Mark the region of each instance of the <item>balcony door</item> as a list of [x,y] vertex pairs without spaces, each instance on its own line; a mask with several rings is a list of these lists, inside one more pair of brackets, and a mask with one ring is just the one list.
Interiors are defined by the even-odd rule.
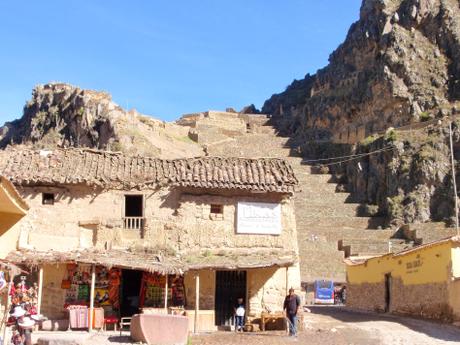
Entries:
[[144,212],[144,196],[140,195],[126,194],[124,202],[124,225],[125,229],[141,230],[143,226]]

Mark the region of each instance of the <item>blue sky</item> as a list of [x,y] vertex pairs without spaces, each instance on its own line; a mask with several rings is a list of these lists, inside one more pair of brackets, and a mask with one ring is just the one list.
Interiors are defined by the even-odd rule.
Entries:
[[25,103],[30,97],[33,86],[51,81],[63,81],[85,88],[108,91],[122,107],[135,108],[142,113],[166,120],[176,119],[183,113],[233,107],[238,110],[245,105],[252,103],[259,107],[274,93],[282,91],[294,78],[300,79],[326,65],[329,54],[343,41],[350,25],[358,19],[361,0],[227,0],[189,0],[175,1],[61,0],[29,1],[0,1],[0,123],[20,117]]

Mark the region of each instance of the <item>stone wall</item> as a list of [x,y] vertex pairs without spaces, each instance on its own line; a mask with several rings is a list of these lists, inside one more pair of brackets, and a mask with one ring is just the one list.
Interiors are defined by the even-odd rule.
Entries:
[[[289,198],[274,194],[262,194],[238,193],[226,191],[214,192],[171,189],[132,191],[128,193],[143,194],[145,202],[145,229],[141,231],[123,229],[122,219],[124,207],[124,191],[96,191],[81,187],[56,188],[52,187],[22,188],[22,194],[31,207],[29,213],[15,227],[15,231],[20,231],[22,240],[20,246],[24,248],[35,248],[39,250],[68,250],[95,246],[101,248],[142,246],[166,248],[178,252],[197,251],[209,249],[238,249],[277,248],[297,252],[295,217],[292,202]],[[281,202],[282,233],[278,236],[268,235],[236,235],[236,209],[238,201]],[[55,192],[55,205],[42,205],[42,193]],[[219,215],[210,213],[210,204],[223,205],[223,214]]]
[[[453,312],[452,308],[449,304],[449,296],[448,283],[437,283],[410,285],[404,285],[401,279],[393,279],[390,294],[390,305],[389,312],[396,314],[407,315],[440,320],[445,321],[452,321],[453,317]],[[363,310],[379,312],[385,312],[385,285],[383,280],[381,283],[374,283],[352,284],[348,284],[347,306],[353,308]]]
[[283,310],[283,304],[285,296],[288,294],[288,288],[293,287],[299,295],[300,293],[300,276],[299,265],[289,267],[286,275],[286,268],[272,268],[249,270],[248,273],[248,293],[249,309],[248,316],[253,317],[260,316],[261,312],[267,309],[273,311],[279,311]]
[[385,311],[385,295],[384,282],[380,283],[373,283],[351,284],[347,284],[347,306],[351,308],[370,311],[381,312]]

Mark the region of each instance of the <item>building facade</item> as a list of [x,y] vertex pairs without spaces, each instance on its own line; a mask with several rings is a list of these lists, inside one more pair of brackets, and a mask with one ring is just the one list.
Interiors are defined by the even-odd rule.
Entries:
[[[250,159],[207,157],[193,159],[163,160],[144,157],[130,157],[117,153],[75,149],[61,149],[53,151],[12,150],[1,153],[0,171],[15,183],[21,195],[30,205],[30,213],[13,227],[18,237],[16,250],[10,253],[9,259],[16,262],[41,267],[43,271],[43,293],[41,312],[51,318],[63,318],[64,305],[87,298],[91,270],[96,272],[96,292],[110,297],[104,308],[121,316],[136,312],[142,307],[160,308],[181,307],[193,314],[199,309],[202,329],[209,330],[232,323],[233,305],[239,296],[246,301],[248,319],[256,319],[263,310],[281,310],[287,286],[300,287],[296,227],[292,195],[297,182],[290,166],[280,159]],[[117,287],[109,286],[113,280]]]
[[454,237],[423,245],[394,254],[389,254],[365,260],[347,260],[347,280],[348,286],[347,305],[352,308],[371,311],[385,312],[429,318],[452,322],[460,321],[460,238]]

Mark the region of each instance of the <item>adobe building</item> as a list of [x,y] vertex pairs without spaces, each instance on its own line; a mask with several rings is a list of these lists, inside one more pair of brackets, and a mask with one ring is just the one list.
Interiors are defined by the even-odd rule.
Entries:
[[[232,323],[233,305],[238,297],[243,297],[247,306],[248,321],[258,318],[263,310],[281,310],[288,287],[300,288],[296,226],[292,196],[297,182],[290,165],[282,159],[258,159],[205,157],[188,159],[164,160],[146,157],[131,157],[118,153],[81,149],[59,149],[52,151],[10,150],[0,152],[0,172],[10,179],[30,206],[30,211],[13,229],[18,235],[17,248],[7,256],[13,262],[40,268],[43,275],[41,313],[52,319],[66,318],[64,305],[83,304],[103,308],[106,315],[130,316],[140,310],[158,312],[184,309],[199,330],[212,330]],[[196,311],[198,324],[193,320]]]
[[460,237],[452,237],[399,252],[362,260],[358,259],[347,259],[347,306],[352,308],[370,311],[385,312],[435,319],[452,322],[460,321]]

